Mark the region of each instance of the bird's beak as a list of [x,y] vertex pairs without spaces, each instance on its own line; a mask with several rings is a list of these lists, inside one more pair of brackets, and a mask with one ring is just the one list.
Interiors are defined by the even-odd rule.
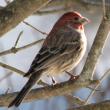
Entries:
[[82,18],[81,18],[79,22],[84,25],[90,22],[90,20],[84,17]]

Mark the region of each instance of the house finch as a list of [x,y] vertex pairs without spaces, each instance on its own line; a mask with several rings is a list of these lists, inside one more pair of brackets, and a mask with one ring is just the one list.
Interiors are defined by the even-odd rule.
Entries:
[[59,19],[53,27],[51,31],[44,42],[42,47],[37,55],[33,61],[29,70],[25,75],[26,76],[30,76],[29,80],[28,81],[20,92],[17,96],[9,105],[9,107],[14,106],[19,106],[19,105],[23,99],[30,90],[33,85],[40,79],[41,75],[46,74],[52,76],[58,75],[59,74],[65,71],[70,71],[70,70],[75,68],[75,66],[79,63],[83,56],[85,52],[87,43],[86,38],[84,32],[84,24],[88,22],[88,19],[84,17],[80,14],[77,12],[67,12]]

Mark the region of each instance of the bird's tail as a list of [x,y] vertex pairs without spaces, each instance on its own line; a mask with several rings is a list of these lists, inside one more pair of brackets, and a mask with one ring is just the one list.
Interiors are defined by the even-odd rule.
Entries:
[[30,90],[32,87],[40,77],[41,75],[42,74],[38,72],[37,74],[32,74],[32,76],[30,76],[30,78],[23,88],[18,94],[16,98],[10,103],[8,107],[9,107],[13,106],[18,107],[24,98]]

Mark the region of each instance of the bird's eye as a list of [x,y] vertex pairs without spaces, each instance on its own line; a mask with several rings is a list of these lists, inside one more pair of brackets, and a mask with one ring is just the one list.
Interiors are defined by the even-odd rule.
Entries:
[[76,21],[80,18],[77,17],[75,17],[74,20]]

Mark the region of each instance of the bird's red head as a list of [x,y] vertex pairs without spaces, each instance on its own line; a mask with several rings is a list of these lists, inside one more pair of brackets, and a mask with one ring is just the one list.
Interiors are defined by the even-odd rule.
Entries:
[[79,31],[83,31],[84,29],[84,24],[85,24],[90,21],[88,19],[84,17],[80,14],[77,12],[68,12],[66,13],[62,16],[60,18],[53,27],[51,31],[45,41],[43,45],[47,45],[49,41],[49,44],[52,38],[53,40],[52,35],[54,36],[55,33],[57,33],[57,31],[61,28],[65,26],[69,26],[68,25],[72,27],[74,29],[78,30]]
[[70,24],[73,28],[83,30],[84,23],[85,24],[89,22],[89,20],[88,19],[84,17],[80,14],[77,12],[68,12],[66,13],[59,19],[55,25],[56,29],[57,27],[61,27],[65,25],[66,24]]

